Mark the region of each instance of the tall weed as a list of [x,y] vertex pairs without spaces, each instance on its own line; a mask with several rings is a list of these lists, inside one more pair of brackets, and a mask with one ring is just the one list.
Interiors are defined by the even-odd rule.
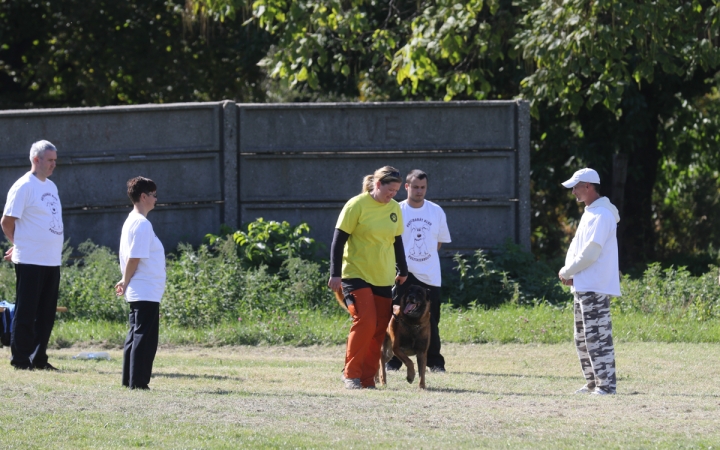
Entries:
[[653,263],[648,268],[641,279],[634,280],[625,275],[622,282],[622,297],[617,298],[613,301],[624,311],[635,311],[651,314],[664,314],[680,319],[703,321],[720,317],[720,285],[717,278],[718,268],[710,265],[710,271],[698,277],[693,276],[685,267],[662,269],[660,263]]
[[[88,240],[78,246],[78,251],[82,256],[71,263],[64,265],[61,269],[60,291],[57,304],[68,307],[68,312],[62,314],[61,319],[114,320],[125,320],[129,309],[123,298],[115,296],[114,286],[121,277],[118,258],[109,248],[99,246]],[[73,249],[66,248],[68,253]]]
[[480,249],[475,252],[471,258],[457,253],[454,258],[456,274],[450,275],[450,282],[445,284],[444,290],[451,304],[458,306],[480,305],[494,307],[507,303],[529,305],[545,302],[556,304],[568,301],[569,295],[563,289],[554,270],[543,261],[536,261],[533,255],[522,251],[519,246],[507,241],[502,252],[492,255]]

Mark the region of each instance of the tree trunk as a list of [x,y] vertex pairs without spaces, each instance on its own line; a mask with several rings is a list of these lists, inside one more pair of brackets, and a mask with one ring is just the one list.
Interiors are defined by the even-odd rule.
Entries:
[[642,267],[647,262],[655,259],[655,236],[652,203],[653,190],[656,182],[661,153],[658,148],[657,133],[659,124],[655,92],[650,88],[645,90],[627,102],[631,105],[622,119],[623,139],[619,144],[628,155],[628,164],[624,198],[624,217],[620,217],[622,225],[619,229],[619,239],[623,244],[619,255],[621,271]]

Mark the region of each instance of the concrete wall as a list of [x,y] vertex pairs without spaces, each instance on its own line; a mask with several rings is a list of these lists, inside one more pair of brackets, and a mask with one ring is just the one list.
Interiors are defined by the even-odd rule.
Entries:
[[[216,232],[222,222],[234,227],[257,218],[310,223],[315,238],[329,245],[337,216],[345,201],[360,192],[362,177],[385,165],[395,166],[403,173],[417,167],[430,174],[428,197],[445,208],[454,243],[442,247],[446,254],[499,246],[507,237],[530,249],[529,174],[529,110],[526,102],[497,102],[451,102],[359,104],[237,104],[230,102],[0,112],[0,191],[4,195],[15,180],[29,169],[28,151],[33,141],[46,138],[58,146],[58,166],[52,178],[58,186],[63,207],[66,236],[74,246],[87,239],[116,249],[121,227],[130,205],[125,193],[125,180],[137,175],[148,176],[158,183],[158,207],[148,216],[168,251],[183,241],[197,245],[207,232]],[[406,197],[403,189],[397,199]]]

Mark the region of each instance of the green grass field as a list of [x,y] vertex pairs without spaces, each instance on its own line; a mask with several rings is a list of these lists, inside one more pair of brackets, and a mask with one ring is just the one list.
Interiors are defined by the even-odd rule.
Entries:
[[63,370],[59,373],[14,371],[7,362],[8,349],[1,349],[0,378],[4,381],[0,396],[2,436],[0,447],[8,449],[49,448],[462,448],[718,448],[720,438],[720,344],[627,342],[617,344],[618,396],[599,397],[573,394],[583,383],[572,343],[554,344],[445,344],[448,373],[427,375],[428,391],[421,391],[405,382],[402,373],[390,373],[388,388],[347,392],[339,379],[344,353],[344,346],[236,346],[208,348],[163,346],[158,352],[150,391],[129,391],[120,386],[121,352],[111,349],[112,361],[72,360],[81,348],[51,349],[51,362]]

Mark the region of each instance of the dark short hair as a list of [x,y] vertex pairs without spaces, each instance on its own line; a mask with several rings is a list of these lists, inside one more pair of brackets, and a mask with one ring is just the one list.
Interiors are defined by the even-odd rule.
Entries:
[[413,169],[415,170],[410,171],[406,177],[406,183],[411,184],[412,180],[416,178],[421,180],[425,179],[426,181],[428,178],[427,174],[423,171],[418,169]]
[[601,195],[601,187],[599,183],[587,183],[590,184],[594,187],[595,191],[598,195]]
[[127,182],[127,192],[128,196],[134,204],[139,202],[142,193],[148,194],[157,191],[157,186],[151,179],[140,176],[129,179]]

